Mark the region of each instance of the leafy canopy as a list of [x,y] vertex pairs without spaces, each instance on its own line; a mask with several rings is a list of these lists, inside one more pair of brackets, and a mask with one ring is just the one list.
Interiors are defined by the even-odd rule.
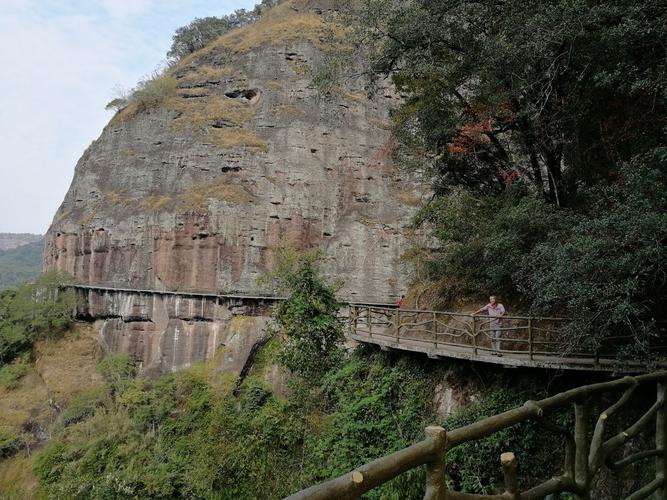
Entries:
[[276,270],[272,275],[281,288],[289,292],[289,298],[277,306],[273,317],[277,324],[276,331],[284,339],[280,358],[283,364],[292,372],[314,381],[339,362],[342,352],[341,348],[343,341],[342,326],[337,316],[340,306],[335,296],[335,290],[327,285],[314,266],[318,257],[317,253],[297,253],[293,248],[278,248],[275,252],[277,263]]

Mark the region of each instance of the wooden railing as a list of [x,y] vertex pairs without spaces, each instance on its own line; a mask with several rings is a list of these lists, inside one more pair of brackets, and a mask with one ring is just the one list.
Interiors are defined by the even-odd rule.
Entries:
[[[423,352],[432,357],[452,357],[515,366],[610,371],[647,372],[648,360],[628,360],[619,365],[616,354],[623,343],[630,344],[633,340],[633,335],[620,335],[606,338],[604,344],[595,349],[584,349],[575,347],[568,341],[570,320],[562,318],[515,316],[505,316],[500,320],[487,316],[453,312],[402,309],[351,304],[348,322],[348,335],[357,341],[376,344],[382,347]],[[654,366],[658,368],[667,367],[666,347],[657,345],[650,348],[655,357]]]
[[[657,494],[654,498],[667,499],[667,457],[665,451],[667,444],[667,372],[663,371],[636,377],[629,377],[581,387],[564,392],[540,401],[528,401],[522,406],[460,428],[449,430],[439,427],[427,427],[425,440],[362,466],[346,474],[294,494],[288,500],[304,500],[347,499],[355,498],[409,470],[422,466],[426,466],[425,500],[474,500],[484,499],[507,500],[537,500],[553,494],[570,493],[586,499],[590,499],[594,481],[604,466],[615,472],[640,461],[656,464],[653,479],[624,497],[630,500],[639,500]],[[521,492],[517,474],[518,459],[510,450],[499,457],[505,481],[504,492],[492,494],[477,494],[448,490],[446,480],[446,452],[464,443],[481,439],[494,433],[529,420],[535,421],[564,444],[564,466],[561,474]],[[652,385],[657,386],[655,402],[644,413],[633,410],[637,388]],[[649,430],[652,425],[654,430],[654,447],[638,451],[635,443],[630,454],[620,458],[619,453],[630,440]],[[559,426],[549,418],[554,412],[573,406],[574,430]],[[593,411],[603,397],[615,396],[617,401],[600,413],[593,429],[590,424]],[[608,435],[608,424],[614,417],[619,422],[633,421],[624,430]],[[618,491],[616,498],[623,498]]]

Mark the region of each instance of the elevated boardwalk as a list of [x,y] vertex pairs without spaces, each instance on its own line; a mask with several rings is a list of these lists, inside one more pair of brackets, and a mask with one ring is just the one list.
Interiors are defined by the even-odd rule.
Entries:
[[[452,312],[400,309],[377,306],[352,304],[349,309],[348,336],[358,342],[374,344],[383,348],[425,353],[431,358],[454,358],[501,365],[508,367],[527,367],[626,373],[640,373],[659,368],[667,368],[667,346],[656,345],[651,348],[651,359],[636,360],[619,363],[616,357],[619,346],[631,343],[634,338],[630,335],[607,338],[608,343],[595,350],[568,349],[567,335],[568,319],[515,316],[504,316],[500,325],[493,323],[493,319],[486,316]],[[495,350],[492,343],[493,332],[498,332],[499,339]]]
[[[620,373],[642,373],[654,369],[667,369],[667,345],[652,345],[650,356],[640,362],[635,360],[619,363],[616,356],[620,345],[632,343],[633,336],[629,335],[607,338],[608,343],[595,350],[568,349],[567,334],[569,319],[515,316],[505,316],[500,326],[494,325],[488,316],[473,316],[469,314],[454,312],[400,309],[390,304],[357,301],[353,303],[342,303],[341,317],[348,322],[347,337],[358,342],[378,345],[382,348],[424,353],[431,358],[453,358],[500,365],[507,367],[526,367],[594,371]],[[105,284],[68,285],[79,291],[86,300],[92,300],[88,294],[113,296],[119,294],[181,297],[220,304],[225,301],[229,307],[251,305],[254,309],[266,311],[287,297],[256,294],[222,293],[188,290],[160,290],[110,286]],[[495,350],[492,344],[493,331],[499,332],[500,339]]]

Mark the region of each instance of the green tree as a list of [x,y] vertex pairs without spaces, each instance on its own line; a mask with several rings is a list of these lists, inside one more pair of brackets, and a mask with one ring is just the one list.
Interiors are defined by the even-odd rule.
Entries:
[[281,288],[289,292],[289,298],[276,307],[274,318],[277,324],[277,332],[284,339],[280,359],[288,369],[308,380],[315,381],[340,361],[343,341],[342,326],[337,316],[340,306],[336,299],[334,289],[328,286],[314,267],[317,259],[317,253],[298,254],[291,248],[281,248],[276,250],[278,264],[273,275]]
[[463,186],[481,193],[499,192],[518,179],[528,183],[551,203],[568,205],[581,184],[605,180],[617,164],[657,145],[663,138],[667,83],[663,41],[667,36],[667,12],[658,0],[599,2],[567,0],[546,3],[538,1],[472,2],[465,0],[419,0],[412,2],[395,2],[391,0],[367,0],[359,13],[366,45],[373,49],[375,70],[392,74],[395,84],[408,98],[397,117],[399,136],[414,155],[418,146],[431,160],[437,193],[447,192],[454,186]]
[[74,291],[70,289],[63,289],[62,285],[68,282],[71,278],[59,273],[48,273],[43,275],[34,282],[22,285],[15,289],[0,292],[0,365],[6,364],[22,353],[30,350],[34,341],[41,337],[52,337],[63,333],[71,324],[73,320],[73,312],[78,302]]

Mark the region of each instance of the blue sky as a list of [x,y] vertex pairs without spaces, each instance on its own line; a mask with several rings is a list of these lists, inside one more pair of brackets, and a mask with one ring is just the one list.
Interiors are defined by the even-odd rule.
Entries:
[[149,73],[163,61],[175,29],[188,23],[196,17],[219,16],[240,8],[252,8],[254,0],[0,0],[0,143],[0,232],[22,232],[45,233],[70,184],[76,162],[88,145],[98,136],[112,114],[103,108],[113,96],[114,86],[130,88],[143,76]]

